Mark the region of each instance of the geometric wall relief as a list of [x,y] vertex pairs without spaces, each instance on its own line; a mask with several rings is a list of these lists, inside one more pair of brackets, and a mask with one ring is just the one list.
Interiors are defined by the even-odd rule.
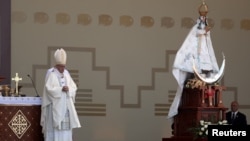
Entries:
[[[48,17],[54,17],[56,18],[51,20],[56,20],[56,24],[70,24],[71,20],[70,19],[70,15],[64,12],[57,13],[56,16],[49,16],[48,13],[40,11],[41,12],[35,12],[33,18],[34,23],[38,23],[42,24],[49,23],[47,22],[52,19],[51,18]],[[16,23],[22,23],[26,22],[28,18],[29,18],[25,12],[21,11],[12,11],[11,16],[11,22]],[[72,24],[78,23],[77,24],[86,26],[91,24],[94,19],[88,14],[84,13],[81,13],[77,14],[77,19]],[[113,22],[115,20],[111,15],[105,14],[101,14],[95,19],[98,20],[98,24],[104,26],[110,26]],[[129,27],[131,27],[135,21],[133,17],[132,16],[124,15],[120,15],[118,21],[120,25],[120,26]],[[176,21],[175,23],[174,17],[170,17],[164,16],[159,19],[160,23],[159,27],[171,28],[175,25]],[[155,18],[150,16],[142,16],[139,20],[141,26],[146,27],[146,28],[153,27],[155,24]],[[193,26],[196,21],[196,19],[194,20],[193,18],[189,17],[182,17],[180,23],[181,21],[181,27],[189,29]],[[222,29],[226,29],[228,30],[233,28],[234,26],[235,21],[234,20],[225,18],[220,21],[220,26]],[[245,30],[250,30],[250,19],[241,19],[243,20],[239,21],[240,25],[240,29]],[[208,22],[210,27],[214,27],[215,23],[214,19],[208,18]]]
[[90,15],[86,14],[79,14],[77,17],[77,24],[80,24],[85,26],[90,24],[92,20]]
[[22,112],[21,110],[17,110],[19,111],[16,113],[8,124],[9,126],[18,138],[20,139],[25,133],[31,125],[31,124],[26,117]]
[[[232,87],[234,86],[228,87],[226,85],[226,90],[224,91],[231,92],[234,94],[234,100],[238,101],[238,99],[240,95],[238,95],[238,91],[237,87]],[[248,104],[239,104],[239,108],[242,109],[250,109],[250,105]],[[224,94],[223,96],[225,96]]]
[[131,26],[132,25],[134,21],[132,17],[127,15],[123,15],[119,17],[121,18],[120,19],[119,22],[120,20],[120,25],[127,27]]
[[192,18],[188,17],[183,17],[181,20],[181,27],[189,29],[192,28],[195,23],[195,22]]
[[[77,112],[79,116],[106,116],[106,104],[102,104],[93,102],[92,96],[93,94],[91,89],[80,89],[80,87],[77,91],[75,105]],[[78,87],[79,81],[80,83],[79,76],[79,71],[77,70],[69,70],[70,74],[71,74],[72,78]]]
[[34,23],[38,23],[43,24],[47,23],[49,20],[49,16],[44,12],[36,12],[34,15]]
[[[106,116],[106,104],[100,103],[96,103],[92,98],[93,92],[92,94],[92,89],[82,88],[78,87],[77,94],[75,104],[77,111],[78,115],[81,116]],[[66,52],[85,53],[89,53],[92,55],[91,60],[92,67],[93,71],[107,71],[106,67],[99,67],[95,65],[96,54],[95,53],[95,48],[90,48],[70,47],[63,47],[64,48]],[[38,81],[40,81],[36,79],[37,74],[36,73],[40,70],[47,70],[51,65],[52,59],[53,61],[51,54],[53,54],[56,50],[57,49],[62,47],[49,47],[48,46],[47,57],[47,64],[45,65],[33,65],[32,68],[32,78],[34,78],[34,82]],[[79,86],[80,79],[79,78],[79,70],[75,69],[68,68],[68,69],[71,74],[72,78],[75,82],[77,86]],[[22,85],[28,87],[33,87],[31,86],[33,85],[29,84],[22,83]]]
[[[137,98],[135,103],[126,103],[124,98],[126,95],[125,90],[125,86],[123,85],[111,84],[111,79],[112,73],[111,75],[110,67],[106,66],[97,66],[96,63],[96,53],[95,48],[73,47],[63,47],[67,52],[82,53],[90,53],[91,57],[90,62],[91,60],[92,67],[92,71],[97,71],[104,72],[105,77],[106,89],[109,90],[114,90],[119,92],[120,107],[123,108],[141,108],[142,100],[143,96],[142,96],[144,91],[150,91],[155,90],[156,81],[156,77],[157,73],[169,73],[169,66],[170,55],[175,55],[176,51],[167,50],[165,53],[165,64],[163,67],[159,68],[152,68],[151,73],[152,76],[148,76],[150,79],[150,84],[148,85],[138,85],[137,88],[136,98]],[[78,88],[76,100],[76,106],[78,114],[82,116],[105,116],[106,114],[106,104],[102,103],[97,103],[91,98],[94,94],[91,88]],[[33,76],[35,82],[40,81],[36,79],[37,71],[43,69],[43,70],[47,70],[51,65],[50,63],[52,62],[51,55],[58,47],[48,47],[47,58],[47,64],[45,65],[33,65],[32,68],[32,78]],[[79,80],[79,72],[78,70],[69,68],[69,70],[72,75],[72,77],[78,86]],[[32,87],[32,85],[27,83],[26,86]]]
[[56,16],[56,23],[59,24],[64,24],[62,25],[66,24],[69,24],[70,22],[70,16],[66,13],[57,13]]
[[162,17],[161,22],[161,27],[163,27],[170,28],[174,26],[175,22],[173,18],[169,17]]
[[168,92],[168,101],[165,102],[167,103],[159,103],[155,104],[155,116],[167,116],[168,114],[168,112],[170,108],[172,102],[173,102],[175,95],[176,91],[174,90],[172,90]]
[[141,26],[146,27],[152,27],[154,24],[154,19],[152,17],[148,16],[144,16],[142,17],[141,18]]
[[[95,48],[75,47],[63,47],[67,52],[82,53],[90,53],[91,57],[90,61],[92,65],[91,69],[94,71],[104,72],[105,78],[104,82],[107,90],[113,90],[118,91],[119,94],[120,108],[141,108],[142,101],[143,97],[143,92],[155,90],[156,80],[156,75],[159,73],[170,73],[172,68],[168,68],[173,64],[170,61],[170,57],[176,54],[177,50],[166,50],[165,55],[165,66],[158,68],[151,68],[151,76],[147,76],[150,78],[150,85],[138,85],[137,90],[135,103],[126,103],[125,100],[126,93],[125,92],[125,85],[111,84],[111,77],[112,75],[109,66],[96,66],[96,60],[97,56]],[[106,103],[97,103],[93,100],[92,96],[94,95],[92,88],[78,88],[76,100],[76,105],[77,111],[80,116],[106,116]],[[175,95],[175,90],[169,90],[167,96],[168,94],[168,101],[161,103],[155,103],[155,116],[166,116],[169,108]],[[46,65],[32,65],[32,75],[35,81],[40,81],[35,78],[36,74],[36,71],[42,69],[47,70],[51,64],[51,55],[58,47],[48,47],[48,51],[47,56],[48,60]],[[69,70],[72,74],[74,80],[78,85],[79,81],[79,70],[69,68]],[[234,87],[227,87],[226,91],[234,91],[236,94],[237,92]],[[32,83],[26,86],[32,87]]]
[[[168,100],[164,103],[157,103],[153,106],[155,106],[155,111],[154,111],[155,116],[167,116],[172,102],[173,102],[175,96],[176,90],[168,90],[167,96],[168,94]],[[168,67],[172,65],[171,59],[170,61],[171,56],[176,56],[174,55],[178,52],[175,50],[166,50],[165,59],[166,63],[165,61],[165,68],[160,71],[160,69],[158,69],[158,72],[163,72],[170,73],[172,69]]]
[[106,116],[106,104],[100,104],[93,102],[92,95],[92,90],[90,89],[80,89],[77,91],[77,95],[75,105],[77,112],[79,116]]
[[99,15],[99,25],[108,26],[110,26],[111,25],[113,20],[111,16],[106,14],[101,14],[103,15]]
[[250,19],[242,19],[240,25],[240,29],[249,30],[250,30]]

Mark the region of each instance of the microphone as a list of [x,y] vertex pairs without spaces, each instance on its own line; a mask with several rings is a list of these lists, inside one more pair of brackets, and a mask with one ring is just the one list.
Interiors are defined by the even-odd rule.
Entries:
[[33,87],[35,90],[37,96],[35,97],[40,97],[38,93],[33,80],[31,76],[28,74],[27,76],[31,79]]

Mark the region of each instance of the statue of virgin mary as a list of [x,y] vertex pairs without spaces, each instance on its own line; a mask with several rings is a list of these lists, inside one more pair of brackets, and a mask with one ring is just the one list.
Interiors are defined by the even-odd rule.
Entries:
[[205,77],[209,77],[219,72],[219,69],[215,55],[210,35],[210,31],[211,27],[208,24],[207,18],[208,8],[205,2],[203,0],[203,2],[199,8],[199,16],[195,24],[189,32],[181,47],[180,48],[177,53],[174,60],[173,67],[172,71],[173,75],[177,81],[178,85],[177,91],[173,102],[171,106],[168,114],[168,118],[171,118],[178,114],[178,109],[183,89],[184,85],[184,83],[188,77],[189,75],[194,73],[193,66],[193,62],[197,68],[197,71]]

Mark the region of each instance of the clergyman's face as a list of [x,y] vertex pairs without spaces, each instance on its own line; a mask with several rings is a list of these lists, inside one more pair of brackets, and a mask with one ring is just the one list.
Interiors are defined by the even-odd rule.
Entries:
[[205,16],[200,16],[200,19],[203,21],[205,21],[206,16],[205,18]]
[[59,64],[56,65],[57,70],[61,73],[63,73],[65,68],[65,65]]

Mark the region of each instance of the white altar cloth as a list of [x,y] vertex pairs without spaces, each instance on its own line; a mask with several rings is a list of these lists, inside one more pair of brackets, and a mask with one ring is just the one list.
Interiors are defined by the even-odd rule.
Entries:
[[0,104],[8,104],[23,105],[41,105],[42,101],[42,98],[40,97],[2,97],[1,95],[0,100]]

